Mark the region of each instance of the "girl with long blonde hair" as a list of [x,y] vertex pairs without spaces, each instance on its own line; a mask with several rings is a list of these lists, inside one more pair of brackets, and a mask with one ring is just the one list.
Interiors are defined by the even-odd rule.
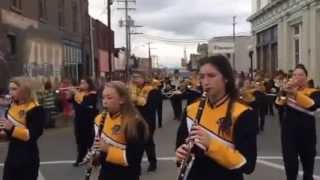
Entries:
[[112,81],[107,83],[103,92],[103,107],[108,111],[106,116],[102,113],[96,117],[96,131],[105,117],[100,139],[96,141],[95,146],[102,152],[101,161],[101,169],[99,177],[100,180],[106,179],[121,180],[128,179],[139,180],[141,167],[140,165],[144,150],[144,145],[149,133],[147,124],[133,104],[131,100],[129,91],[125,84],[119,81]]
[[45,115],[43,108],[38,103],[35,97],[35,88],[36,86],[35,81],[25,77],[16,77],[11,80],[9,84],[9,92],[12,98],[12,102],[5,116],[5,117],[0,118],[0,136],[5,136],[9,141],[9,147],[4,169],[3,180],[19,180],[21,179],[36,180],[38,175],[39,165],[39,151],[37,141],[42,134],[44,125]]

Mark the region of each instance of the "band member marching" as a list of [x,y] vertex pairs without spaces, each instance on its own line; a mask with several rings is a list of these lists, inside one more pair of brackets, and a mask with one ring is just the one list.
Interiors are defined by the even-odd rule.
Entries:
[[78,152],[76,160],[73,166],[78,166],[87,153],[89,148],[92,146],[94,137],[94,119],[98,112],[96,108],[97,100],[97,95],[94,89],[93,81],[90,79],[82,79],[80,82],[79,91],[75,88],[70,88],[70,92],[67,97],[72,101],[74,108],[75,112],[74,125],[74,130],[77,147],[77,152]]
[[5,161],[3,180],[19,180],[24,179],[33,180],[37,180],[39,167],[39,151],[37,141],[42,134],[45,121],[45,114],[44,110],[37,102],[34,96],[33,87],[32,88],[33,83],[29,78],[18,77],[11,80],[9,84],[9,92],[12,98],[12,102],[7,112],[5,117],[0,118],[0,136],[6,136],[9,141],[9,147],[7,157]]
[[161,128],[162,126],[162,114],[163,110],[162,112],[163,107],[162,109],[163,103],[163,96],[161,90],[161,85],[162,87],[161,81],[157,79],[153,79],[151,84],[152,84],[153,87],[156,92],[156,97],[155,95],[156,99],[156,111],[158,122],[158,127]]
[[231,66],[228,61],[224,56],[219,55],[200,60],[200,81],[203,89],[207,94],[207,100],[204,106],[203,112],[197,126],[193,126],[195,117],[199,108],[199,101],[188,106],[177,133],[176,152],[176,157],[178,164],[188,156],[188,151],[186,141],[195,141],[195,145],[191,152],[194,154],[194,160],[188,174],[185,179],[190,180],[210,180],[214,179],[233,180],[243,180],[243,173],[252,173],[255,167],[257,153],[256,140],[257,129],[256,128],[257,120],[252,111],[249,107],[237,102],[238,98],[238,93],[235,84]]
[[277,107],[282,111],[281,134],[282,150],[284,163],[286,172],[287,180],[296,180],[299,167],[299,161],[298,157],[300,158],[304,173],[303,176],[303,180],[313,180],[314,163],[316,154],[316,131],[314,111],[320,107],[320,91],[312,88],[307,88],[307,81],[308,73],[304,65],[298,64],[295,69],[292,77],[280,91],[281,95],[277,97],[276,102]]
[[156,126],[156,121],[155,123],[156,117],[157,97],[157,92],[152,86],[148,84],[145,78],[144,73],[140,72],[135,72],[133,75],[133,83],[131,87],[130,88],[131,94],[131,98],[132,100],[135,104],[142,116],[148,124],[149,128],[149,136],[148,140],[145,145],[145,149],[149,163],[148,171],[155,171],[157,168],[157,162],[155,145],[154,140],[154,133]]
[[[148,125],[135,107],[130,98],[129,90],[124,83],[117,81],[110,81],[105,87],[103,94],[103,106],[108,112],[102,129],[101,138],[95,142],[95,145],[102,153],[100,157],[101,161],[101,168],[99,178],[99,180],[104,180],[108,179],[117,180],[139,180],[141,167],[140,166],[144,150],[144,144],[148,137]],[[96,125],[96,134],[101,120],[102,114],[97,116],[95,121]]]

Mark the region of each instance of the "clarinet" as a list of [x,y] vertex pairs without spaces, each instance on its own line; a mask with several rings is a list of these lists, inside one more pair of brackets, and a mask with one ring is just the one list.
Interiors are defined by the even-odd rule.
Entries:
[[[81,164],[85,164],[87,162],[91,160],[91,161],[87,169],[86,168],[85,176],[85,180],[90,180],[90,178],[92,171],[95,166],[98,166],[94,163],[94,159],[96,159],[100,154],[93,146],[89,151],[88,153]],[[101,136],[105,121],[107,115],[107,111],[105,111],[102,113],[101,120],[99,125],[98,132],[96,138],[101,138]]]
[[[192,166],[194,159],[194,157],[191,152],[193,148],[195,143],[193,140],[189,140],[187,143],[188,148],[188,152],[186,158],[186,159],[181,162],[179,174],[177,179],[180,180],[186,180],[188,176],[190,170]],[[200,102],[196,116],[193,126],[199,125],[198,124],[201,118],[206,101],[207,97],[207,94],[208,93],[204,92],[201,97]],[[187,139],[188,139],[191,137],[191,133],[190,133]]]

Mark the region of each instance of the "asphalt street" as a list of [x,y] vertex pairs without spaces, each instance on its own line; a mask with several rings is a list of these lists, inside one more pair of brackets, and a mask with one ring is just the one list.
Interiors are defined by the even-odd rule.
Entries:
[[[76,149],[72,126],[67,126],[46,130],[44,134],[39,141],[41,161],[40,173],[39,180],[79,180],[84,179],[84,168],[76,168],[71,166],[76,156]],[[283,164],[281,157],[281,151],[279,125],[276,114],[275,116],[267,116],[266,120],[265,131],[258,135],[258,159],[255,171],[250,175],[246,176],[246,180],[284,180],[285,176]],[[176,135],[176,132],[179,122],[173,120],[173,113],[170,103],[166,101],[163,106],[164,108],[164,124],[162,128],[157,129],[155,136],[158,160],[159,160],[157,172],[147,173],[148,162],[143,162],[143,173],[141,180],[172,180],[176,179],[177,169],[175,166],[174,157],[174,147]],[[6,155],[7,147],[7,143],[0,143],[0,163],[3,163]],[[320,158],[317,157],[315,169],[315,179],[320,179]],[[0,175],[2,178],[3,168],[3,164],[0,164]],[[317,125],[318,131],[320,128],[320,122]],[[320,150],[319,142],[316,149]],[[73,123],[65,123],[69,125]]]

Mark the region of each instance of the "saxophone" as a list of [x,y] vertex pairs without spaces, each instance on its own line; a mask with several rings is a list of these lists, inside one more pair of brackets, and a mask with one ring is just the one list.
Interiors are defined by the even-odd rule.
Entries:
[[[192,154],[192,150],[194,146],[195,142],[192,140],[187,141],[188,151],[186,158],[186,159],[181,162],[179,174],[177,179],[180,180],[186,180],[188,176],[190,170],[192,166],[194,160],[194,156]],[[205,92],[204,92],[201,97],[198,109],[193,126],[199,125],[198,124],[201,118],[206,101],[207,97],[207,93]],[[189,133],[189,137],[186,139],[190,139],[190,135],[191,136]]]

